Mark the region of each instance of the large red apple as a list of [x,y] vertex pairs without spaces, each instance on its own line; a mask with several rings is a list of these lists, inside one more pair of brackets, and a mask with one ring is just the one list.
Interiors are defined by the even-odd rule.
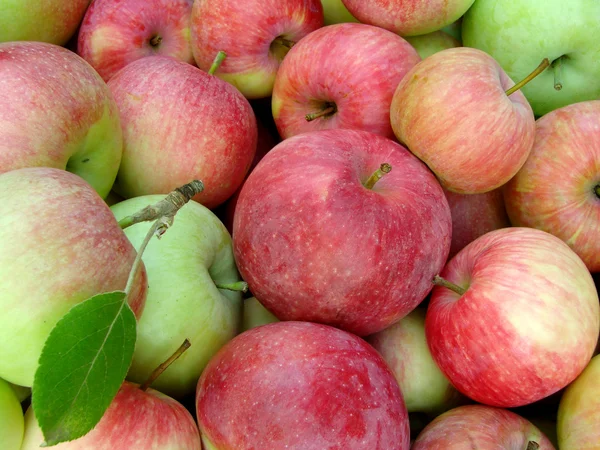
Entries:
[[272,98],[273,116],[280,135],[284,139],[303,132],[325,129],[340,128],[359,129],[394,138],[394,133],[391,126],[389,110],[394,92],[400,81],[411,68],[421,60],[415,49],[405,40],[392,32],[370,25],[354,23],[343,23],[324,27],[311,33],[292,48],[282,63],[275,79]]
[[[242,276],[260,302],[280,319],[314,321],[336,326],[360,335],[370,334],[383,329],[412,311],[430,291],[432,278],[443,266],[449,251],[451,228],[450,211],[441,187],[433,175],[421,162],[395,141],[364,131],[336,129],[304,133],[284,140],[265,156],[248,177],[240,193],[235,213],[233,234],[235,258]],[[389,163],[393,169],[370,188],[367,181],[385,163]]]
[[456,388],[475,401],[493,406],[514,407],[529,404],[547,397],[568,385],[580,374],[592,357],[600,331],[600,305],[592,277],[582,261],[564,242],[550,234],[536,229],[512,227],[489,232],[466,247],[448,263],[441,274],[442,278],[453,284],[451,288],[438,286],[433,289],[426,319],[426,336],[434,360]]
[[292,449],[315,450],[330,449],[409,450],[409,432],[408,415],[398,386],[391,371],[379,354],[363,340],[354,335],[329,326],[305,322],[278,322],[254,328],[239,335],[222,348],[210,362],[199,380],[196,397],[197,416],[205,448],[213,450],[237,449]]

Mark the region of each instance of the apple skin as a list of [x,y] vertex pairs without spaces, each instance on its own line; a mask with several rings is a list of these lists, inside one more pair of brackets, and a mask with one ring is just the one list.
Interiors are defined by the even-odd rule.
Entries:
[[[357,129],[372,132],[393,139],[394,135],[390,122],[389,110],[396,87],[409,70],[421,60],[415,49],[405,40],[392,32],[370,25],[354,23],[343,23],[324,27],[311,33],[292,48],[282,63],[276,77],[272,97],[272,112],[280,136],[284,139],[304,132],[338,128]],[[319,112],[334,104],[337,112],[311,121],[306,120],[306,114]]]
[[[451,222],[449,207],[439,183],[427,168],[404,148],[392,140],[364,131],[336,129],[305,133],[284,140],[267,154],[248,177],[240,193],[234,219],[234,252],[238,269],[255,297],[280,320],[304,320],[329,324],[360,335],[374,334],[408,314],[423,300],[432,287],[431,279],[444,265],[450,246]],[[383,163],[390,163],[393,169],[376,183],[371,191],[362,185]]]
[[[119,70],[129,63],[146,56],[159,55],[171,56],[187,63],[194,64],[190,43],[190,23],[192,0],[123,0],[119,1],[109,0],[95,0],[87,10],[79,31],[77,43],[77,52],[107,81]],[[160,38],[160,43],[155,42]]]
[[176,188],[196,179],[203,181],[205,189],[193,199],[212,209],[227,200],[242,183],[255,155],[257,142],[257,128],[255,116],[249,103],[233,86],[189,64],[165,56],[151,56],[132,62],[112,77],[108,83],[119,109],[123,129],[124,143],[123,156],[114,190],[125,198],[154,194],[167,194]]
[[289,321],[268,324],[242,333],[227,344],[210,362],[198,383],[196,398],[196,411],[204,446],[209,449],[267,449],[274,450],[292,448],[307,450],[336,449],[409,450],[409,430],[408,417],[399,387],[391,371],[379,354],[363,340],[354,335],[329,326],[314,323]]
[[321,0],[323,10],[324,20],[324,25],[329,25],[339,23],[348,23],[352,22],[357,23],[359,22],[347,9],[342,2],[342,0]]
[[249,297],[243,301],[243,314],[241,332],[246,331],[253,328],[270,323],[278,322],[280,320],[269,311],[254,297]]
[[420,450],[439,449],[456,450],[470,448],[481,450],[494,450],[502,448],[508,450],[524,450],[528,447],[528,443],[532,441],[539,445],[539,450],[554,450],[554,446],[538,428],[526,419],[508,410],[481,405],[464,405],[444,413],[432,421],[417,437],[410,450]]
[[361,22],[380,27],[394,32],[402,36],[423,35],[440,29],[458,20],[471,6],[475,0],[376,0],[372,1],[356,0],[341,0],[349,12]]
[[232,84],[248,99],[256,99],[270,96],[279,66],[288,51],[287,47],[274,43],[275,38],[281,37],[296,43],[311,32],[323,26],[323,10],[320,0],[222,0],[217,2],[212,0],[196,0],[193,5],[191,21],[191,45],[195,61],[201,69],[208,71],[218,51],[224,51],[228,56],[214,75]]
[[436,363],[457,389],[477,402],[500,407],[514,407],[527,405],[547,397],[568,385],[580,374],[592,357],[600,331],[600,307],[598,297],[591,275],[579,257],[562,241],[549,233],[529,228],[512,227],[489,232],[468,245],[447,264],[440,276],[467,290],[462,296],[445,287],[435,287],[432,292],[425,324],[427,341]]
[[423,60],[430,55],[449,48],[453,48],[462,46],[461,42],[451,35],[441,30],[438,30],[424,35],[405,37],[406,41],[412,45]]
[[19,41],[34,41],[51,43],[62,46],[74,35],[83,18],[91,0],[38,0],[34,1],[12,0],[2,0],[0,7],[0,42]]
[[[160,240],[156,239],[151,240],[142,257],[148,276],[148,292],[144,313],[138,322],[136,346],[127,379],[142,384],[160,364],[171,356],[187,337],[192,345],[152,384],[155,388],[168,395],[177,398],[193,393],[201,373],[211,357],[227,342],[238,333],[241,320],[241,292],[218,289],[214,283],[233,283],[240,280],[233,256],[231,238],[224,226],[209,209],[191,200],[178,211],[174,223]],[[119,220],[163,199],[163,195],[149,195],[126,200],[111,207],[115,217]],[[124,232],[135,248],[139,248],[152,224],[145,222],[125,228]]]
[[54,167],[68,170],[82,177],[104,198],[109,192],[114,182],[121,161],[122,149],[122,133],[117,107],[106,84],[100,77],[84,60],[74,53],[56,45],[37,42],[7,42],[0,45],[0,159],[0,173],[26,167]]
[[570,105],[553,111],[537,120],[535,141],[529,157],[523,167],[503,189],[508,214],[513,225],[537,228],[553,234],[567,243],[584,261],[591,272],[600,272],[600,125],[600,101],[590,101]]
[[447,190],[464,194],[474,194],[487,192],[503,185],[514,176],[525,162],[533,144],[535,132],[535,120],[532,110],[523,94],[518,91],[507,97],[504,91],[515,85],[493,58],[479,50],[461,47],[441,51],[421,61],[401,80],[394,94],[390,112],[391,125],[397,138],[430,167]]
[[[63,170],[51,168],[24,168],[0,174],[0,311],[0,377],[12,383],[27,387],[31,387],[43,346],[51,330],[71,307],[95,295],[124,289],[136,254],[109,208],[93,189],[81,178]],[[146,273],[143,264],[138,270],[128,302],[138,319],[142,312],[146,294]]]
[[23,410],[15,392],[9,383],[0,378],[0,436],[2,436],[2,450],[20,450],[24,431],[24,423]]
[[554,90],[554,70],[550,67],[525,86],[522,90],[537,116],[541,116],[555,109],[574,103],[600,98],[600,28],[598,19],[600,15],[600,2],[578,0],[566,2],[558,0],[530,1],[500,0],[477,0],[462,19],[462,37],[465,46],[481,49],[496,59],[510,77],[515,80],[523,79],[546,57],[552,62],[562,57],[562,90]]
[[579,377],[566,388],[559,405],[557,431],[560,450],[596,450],[600,441],[600,383],[600,355],[593,358]]
[[[158,391],[151,388],[143,392],[136,383],[124,382],[116,396],[100,421],[89,433],[78,439],[50,447],[57,450],[130,450],[134,449],[155,450],[201,450],[201,443],[198,429],[191,414],[177,401]],[[31,406],[25,413],[25,433],[22,450],[37,450],[45,440],[33,413]]]

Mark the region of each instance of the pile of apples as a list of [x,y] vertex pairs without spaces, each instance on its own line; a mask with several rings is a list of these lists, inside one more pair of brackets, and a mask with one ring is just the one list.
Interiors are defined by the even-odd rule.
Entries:
[[[0,449],[37,449],[45,441],[28,400],[42,348],[52,328],[74,306],[96,294],[123,289],[150,224],[141,222],[122,231],[118,222],[192,180],[202,180],[205,189],[181,208],[167,233],[147,246],[128,301],[138,320],[135,353],[125,382],[97,426],[82,438],[56,445],[56,449],[202,449],[209,450],[344,449],[600,449],[600,306],[595,278],[600,271],[600,2],[586,0],[38,0],[5,0],[0,10]],[[138,387],[186,338],[192,345],[147,390]]]

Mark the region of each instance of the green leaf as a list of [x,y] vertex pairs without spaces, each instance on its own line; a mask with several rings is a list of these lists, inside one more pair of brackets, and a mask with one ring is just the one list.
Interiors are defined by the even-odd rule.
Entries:
[[88,433],[100,420],[117,393],[124,380],[132,360],[136,337],[136,319],[126,300],[126,293],[118,291],[94,296],[72,308],[54,327],[45,343],[34,379],[32,399],[32,407],[45,439],[44,447],[76,439]]

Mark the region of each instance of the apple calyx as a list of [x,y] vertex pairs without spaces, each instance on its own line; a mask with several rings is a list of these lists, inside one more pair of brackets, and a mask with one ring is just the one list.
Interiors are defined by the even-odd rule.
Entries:
[[149,42],[151,47],[155,48],[159,46],[162,42],[163,39],[162,36],[161,36],[157,34],[157,35],[152,36],[152,37]]
[[540,446],[539,445],[537,442],[533,441],[529,441],[527,445],[526,450],[538,450]]
[[191,345],[190,341],[186,338],[179,348],[165,361],[158,366],[150,375],[148,378],[140,387],[141,391],[146,391],[155,380],[176,360],[188,349]]
[[372,189],[375,185],[384,175],[388,173],[392,170],[392,166],[388,163],[383,163],[366,181],[363,185],[366,189]]
[[327,102],[329,103],[325,103],[325,108],[320,111],[314,113],[306,114],[305,119],[309,122],[321,117],[329,117],[336,113],[337,111],[337,107],[335,103],[331,103]]
[[290,49],[295,45],[295,42],[286,38],[283,37],[283,36],[279,36],[274,39],[272,44],[279,45],[287,48]]
[[445,279],[438,275],[437,275],[433,278],[432,282],[434,285],[444,287],[449,289],[461,296],[466,293],[467,289],[466,289],[451,282]]
[[208,71],[209,76],[210,75],[214,75],[214,74],[218,69],[221,65],[227,56],[227,54],[223,51],[219,51],[216,56]]
[[594,187],[594,192],[597,198],[600,199],[600,183],[598,184]]
[[240,282],[228,283],[217,283],[215,284],[218,289],[230,290],[233,291],[245,293],[248,291],[248,284],[244,281],[238,281]]
[[559,91],[563,88],[562,79],[562,61],[566,56],[564,55],[552,61],[551,66],[554,72],[554,89]]
[[269,51],[280,63],[295,44],[295,42],[282,36],[277,36],[271,43],[269,49]]
[[504,92],[509,96],[515,92],[523,87],[532,80],[545,70],[550,65],[549,58],[544,58],[537,68],[526,77],[522,80]]

